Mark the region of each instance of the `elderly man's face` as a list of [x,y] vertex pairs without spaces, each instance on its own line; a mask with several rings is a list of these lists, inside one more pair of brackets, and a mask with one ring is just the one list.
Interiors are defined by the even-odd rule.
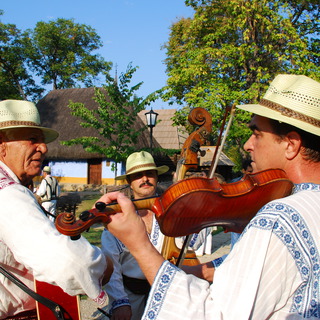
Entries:
[[14,129],[9,129],[4,132],[0,132],[0,158],[18,177],[22,184],[28,183],[32,178],[41,173],[41,166],[47,152],[47,147],[45,143],[43,134],[41,130],[33,128],[16,128]]
[[139,173],[131,174],[129,177],[129,183],[133,192],[134,196],[135,199],[139,199],[149,197],[154,195],[155,194],[158,178],[157,171],[155,170],[146,170],[148,171],[137,172]]

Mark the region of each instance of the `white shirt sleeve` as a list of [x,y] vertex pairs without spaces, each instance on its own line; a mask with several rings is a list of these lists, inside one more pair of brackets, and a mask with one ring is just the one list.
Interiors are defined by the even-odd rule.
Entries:
[[101,280],[106,267],[106,262],[105,257],[99,248],[91,245],[86,239],[82,237],[76,241],[72,241],[69,236],[66,236],[59,233],[52,222],[46,217],[30,191],[21,185],[16,184],[0,190],[0,201],[1,205],[0,222],[0,238],[2,245],[7,246],[14,256],[15,260],[24,265],[29,269],[37,280],[55,284],[59,286],[70,295],[85,293],[94,300],[101,294]]
[[116,304],[117,307],[123,305],[130,305],[128,297],[124,289],[122,274],[123,273],[121,262],[120,263],[121,246],[118,240],[108,231],[104,230],[101,236],[101,244],[103,253],[111,258],[113,262],[113,272],[109,282],[106,284],[105,288],[108,294],[111,303]]

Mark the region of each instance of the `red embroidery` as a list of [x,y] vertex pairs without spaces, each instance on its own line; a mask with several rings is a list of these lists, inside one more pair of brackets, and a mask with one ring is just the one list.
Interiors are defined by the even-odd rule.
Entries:
[[93,300],[99,304],[103,304],[105,303],[107,298],[107,294],[106,292],[102,290],[97,298],[93,299]]

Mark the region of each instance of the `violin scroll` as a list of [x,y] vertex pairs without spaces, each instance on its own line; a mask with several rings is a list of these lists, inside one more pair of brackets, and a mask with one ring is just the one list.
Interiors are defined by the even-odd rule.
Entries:
[[115,213],[121,211],[120,206],[114,203],[107,205],[102,202],[98,202],[95,204],[95,208],[82,212],[77,220],[74,214],[64,212],[58,215],[55,222],[56,227],[59,232],[66,235],[70,236],[72,240],[76,240],[80,238],[81,233],[88,230],[93,224],[98,223],[102,223],[106,226],[110,221],[110,215]]

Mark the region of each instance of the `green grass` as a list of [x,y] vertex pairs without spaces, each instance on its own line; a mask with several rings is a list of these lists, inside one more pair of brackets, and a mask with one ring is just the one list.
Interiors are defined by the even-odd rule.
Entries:
[[[91,243],[91,244],[96,246],[101,247],[101,234],[103,230],[103,226],[101,225],[93,225],[95,226],[90,227],[89,231],[86,231],[81,234]],[[83,196],[81,204],[78,207],[76,211],[76,215],[78,216],[81,212],[91,209],[96,201],[101,197],[101,194],[91,194]]]
[[82,197],[82,200],[76,211],[76,214],[79,214],[84,211],[87,210],[91,209],[96,201],[101,197],[101,194],[97,194],[99,193],[95,194],[91,194],[85,195]]

